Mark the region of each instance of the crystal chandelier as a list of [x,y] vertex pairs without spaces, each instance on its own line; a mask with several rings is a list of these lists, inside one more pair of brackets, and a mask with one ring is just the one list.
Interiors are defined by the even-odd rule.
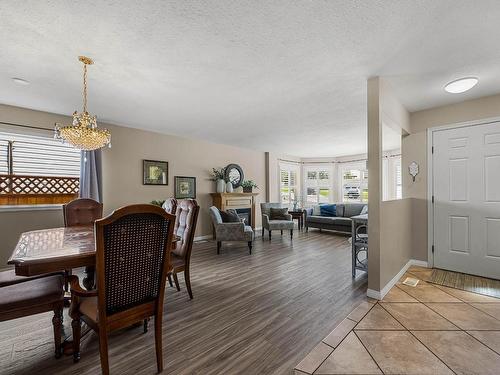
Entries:
[[84,64],[83,83],[83,109],[81,113],[74,111],[72,125],[59,127],[59,123],[55,125],[55,138],[60,140],[64,143],[68,143],[78,149],[86,151],[95,150],[103,147],[107,145],[111,148],[111,133],[106,129],[97,127],[97,122],[96,117],[87,112],[87,65],[93,65],[93,60],[84,56],[79,56],[79,60]]

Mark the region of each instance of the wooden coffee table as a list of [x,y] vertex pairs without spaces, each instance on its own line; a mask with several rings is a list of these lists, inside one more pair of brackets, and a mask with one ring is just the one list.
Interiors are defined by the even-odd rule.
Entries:
[[297,219],[298,221],[298,229],[301,230],[304,226],[304,217],[303,210],[289,210],[288,213],[292,216],[292,220]]

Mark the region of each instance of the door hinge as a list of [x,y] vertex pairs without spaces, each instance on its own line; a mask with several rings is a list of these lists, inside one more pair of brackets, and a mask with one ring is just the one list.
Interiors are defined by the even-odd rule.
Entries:
[[434,194],[432,197],[432,203],[434,204],[435,199],[434,198]]
[[432,245],[431,250],[434,255],[434,253],[435,247],[433,246],[435,245]]
[[431,149],[431,153],[434,154],[434,146],[432,146]]

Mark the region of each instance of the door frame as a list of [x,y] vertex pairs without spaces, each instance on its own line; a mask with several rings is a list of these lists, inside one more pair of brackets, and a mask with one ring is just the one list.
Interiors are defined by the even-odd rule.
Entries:
[[434,133],[440,131],[479,125],[484,125],[497,122],[500,122],[500,117],[491,117],[482,119],[448,124],[427,128],[427,207],[428,229],[428,267],[434,267],[434,255],[432,251],[432,248],[434,244],[434,206],[432,201],[433,191],[433,154],[432,150]]

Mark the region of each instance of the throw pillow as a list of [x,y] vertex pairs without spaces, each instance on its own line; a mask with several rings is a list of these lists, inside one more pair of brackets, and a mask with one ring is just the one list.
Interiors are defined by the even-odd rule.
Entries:
[[288,208],[270,208],[270,220],[287,220]]
[[368,205],[364,205],[366,206],[363,206],[362,210],[360,214],[360,215],[367,214],[368,214]]
[[235,222],[239,222],[241,221],[239,216],[238,215],[235,210],[231,209],[229,210],[220,212],[222,220],[225,223]]
[[320,206],[321,205],[316,205],[314,206],[313,207],[313,211],[312,215],[315,216],[319,216],[321,215]]
[[335,217],[336,215],[336,204],[330,204],[326,205],[322,205],[320,206],[321,216],[331,217]]

